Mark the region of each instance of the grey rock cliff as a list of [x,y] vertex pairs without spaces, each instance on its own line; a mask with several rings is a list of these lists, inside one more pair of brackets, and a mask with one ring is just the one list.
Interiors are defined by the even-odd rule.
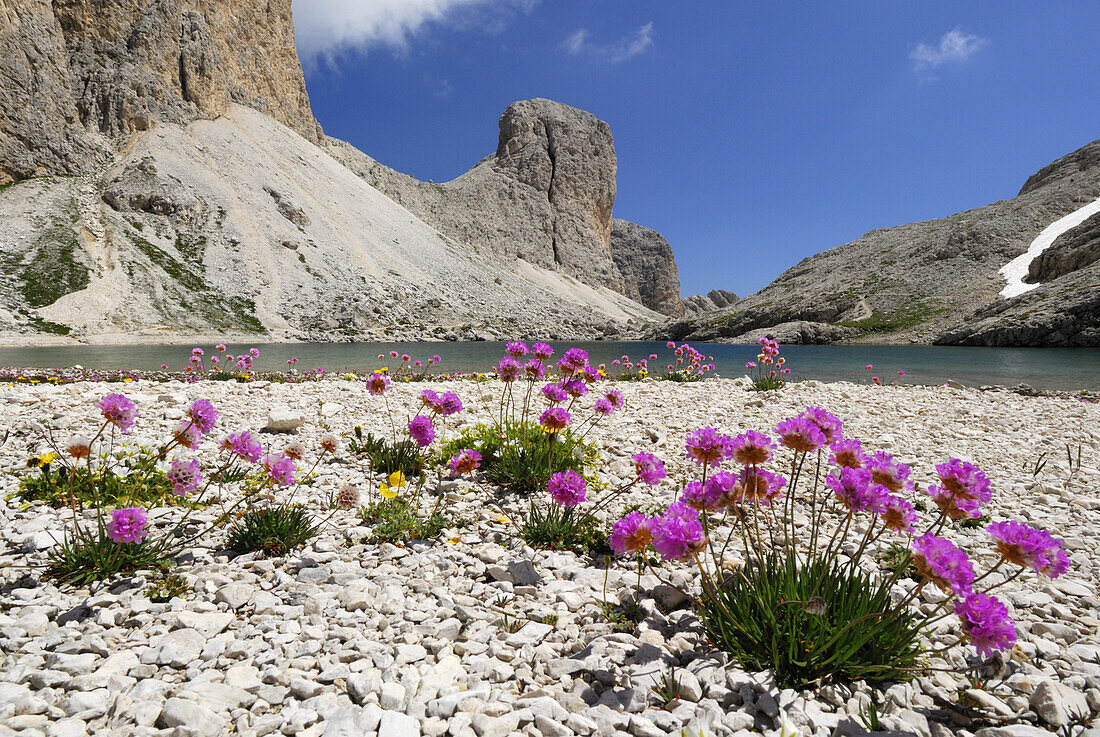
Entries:
[[447,183],[424,182],[386,167],[344,141],[328,138],[323,141],[329,153],[372,185],[459,243],[468,244],[475,252],[520,259],[538,266],[558,270],[590,285],[608,287],[670,316],[684,312],[679,300],[679,278],[668,242],[655,232],[612,217],[617,162],[610,127],[589,113],[550,100],[536,99],[512,103],[500,117],[497,150],[461,176]]
[[[856,339],[892,343],[959,343],[1007,345],[1097,345],[1100,341],[1093,327],[1100,284],[1090,221],[1063,236],[1034,268],[1054,278],[1033,291],[1007,301],[998,294],[1006,283],[998,270],[1023,252],[1047,225],[1100,197],[1100,141],[1095,141],[1047,166],[1028,179],[1019,196],[945,218],[875,230],[854,241],[803,259],[766,287],[728,308],[672,322],[652,334],[656,338],[734,340],[784,323],[809,322],[855,330]],[[852,334],[815,329],[812,336],[830,339]]]
[[53,173],[73,174],[90,171],[128,135],[148,129],[157,121],[180,123],[223,115],[231,103],[243,104],[270,115],[314,142],[323,135],[311,112],[294,40],[290,0],[239,0],[216,2],[197,0],[0,0],[0,182]]
[[658,312],[675,316],[683,314],[685,308],[680,296],[680,285],[677,267],[672,250],[665,238],[655,231],[622,219],[614,219],[612,223],[611,240],[612,257],[623,279],[623,294]]
[[1100,259],[1100,212],[1060,236],[1052,245],[1031,262],[1028,276],[1023,280],[1027,283],[1043,283],[1089,266]]

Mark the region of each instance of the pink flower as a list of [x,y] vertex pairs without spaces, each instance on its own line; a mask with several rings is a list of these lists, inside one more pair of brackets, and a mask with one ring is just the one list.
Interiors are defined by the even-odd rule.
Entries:
[[732,457],[733,452],[733,441],[727,436],[719,433],[715,428],[707,426],[689,433],[685,439],[686,457],[700,465],[708,464],[713,465],[721,463],[723,459]]
[[523,357],[529,353],[528,346],[522,341],[516,341],[507,343],[506,351],[507,355],[517,358]]
[[783,445],[797,452],[810,452],[826,445],[826,437],[817,424],[804,415],[782,421],[776,426],[775,431]]
[[989,524],[985,529],[996,541],[997,550],[1005,560],[1013,564],[1030,569],[1039,574],[1055,579],[1069,569],[1069,561],[1061,541],[1054,539],[1047,531],[1034,528],[1017,521],[1006,521]]
[[376,372],[369,377],[366,382],[366,386],[370,394],[375,396],[384,394],[386,390],[390,387],[391,383],[390,377],[386,373]]
[[98,405],[104,418],[111,424],[116,426],[124,433],[128,433],[133,426],[136,418],[139,414],[133,403],[122,394],[108,394],[99,401]]
[[262,465],[266,474],[277,486],[284,487],[292,485],[295,481],[294,474],[297,469],[296,465],[293,460],[283,454],[266,455],[262,461]]
[[554,502],[564,507],[574,507],[586,500],[586,482],[580,474],[571,469],[553,474],[547,484],[547,490]]
[[479,452],[468,449],[463,449],[449,460],[449,466],[455,475],[467,475],[472,473],[479,467],[482,457]]
[[251,434],[247,431],[243,431],[239,433],[231,434],[224,439],[221,444],[221,449],[228,451],[240,458],[247,461],[254,463],[259,460],[263,452],[262,446],[252,438]]
[[1005,605],[994,597],[986,594],[978,593],[967,596],[963,601],[955,602],[955,613],[959,617],[964,633],[974,645],[979,655],[983,657],[990,657],[994,651],[1011,649],[1016,640],[1015,626],[1009,615]]
[[190,419],[194,427],[203,435],[210,433],[213,429],[219,416],[217,411],[209,400],[199,399],[193,402],[187,411],[187,415]]
[[115,543],[125,543],[140,544],[148,534],[147,528],[148,520],[146,510],[140,507],[133,507],[111,510],[111,520],[107,526],[108,535]]
[[776,446],[767,435],[754,431],[748,431],[737,436],[733,440],[733,451],[732,456],[735,461],[743,465],[760,465],[769,461]]
[[928,533],[913,541],[912,550],[916,569],[925,580],[932,583],[945,592],[952,592],[961,597],[969,596],[975,576],[972,564],[967,555],[948,540]]
[[660,481],[666,477],[666,471],[663,462],[652,454],[644,452],[640,452],[633,456],[636,474],[639,481],[650,486],[656,486]]
[[618,556],[643,550],[652,542],[651,520],[640,512],[634,511],[614,523],[609,541],[610,546]]
[[173,460],[170,469],[166,474],[172,486],[172,493],[183,498],[188,492],[197,490],[202,481],[201,466],[198,460],[187,462],[180,460]]
[[654,546],[663,559],[668,560],[683,558],[702,550],[706,540],[702,525],[698,518],[698,511],[681,502],[674,502],[667,510],[665,514],[652,520],[650,524]]
[[430,419],[426,416],[417,416],[409,423],[408,428],[410,436],[419,447],[426,447],[433,442],[435,435],[435,429]]
[[557,407],[551,407],[542,413],[539,421],[542,426],[551,432],[558,432],[571,424],[571,414],[563,408]]

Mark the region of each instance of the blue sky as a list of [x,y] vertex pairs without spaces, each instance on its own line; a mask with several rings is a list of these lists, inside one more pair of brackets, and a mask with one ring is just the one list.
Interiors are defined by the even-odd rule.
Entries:
[[545,96],[589,111],[611,124],[618,157],[618,195],[613,214],[660,231],[675,249],[684,295],[725,287],[742,295],[756,291],[803,257],[857,238],[870,229],[943,216],[1015,195],[1028,175],[1054,159],[1100,137],[1100,46],[1094,41],[1100,18],[1098,2],[957,2],[876,0],[822,3],[630,0],[294,0],[296,30],[313,109],[328,134],[348,141],[378,160],[421,179],[449,181],[495,150],[499,114],[514,100]]

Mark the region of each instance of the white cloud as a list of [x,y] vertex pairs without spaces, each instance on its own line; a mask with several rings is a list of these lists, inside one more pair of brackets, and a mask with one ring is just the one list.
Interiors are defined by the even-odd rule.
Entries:
[[624,61],[647,51],[653,45],[653,23],[651,22],[640,27],[632,33],[613,43],[602,45],[592,42],[590,32],[584,28],[577,29],[564,40],[563,47],[571,54],[577,56],[586,55],[604,58],[612,62],[619,62]]
[[987,44],[988,40],[975,35],[966,33],[960,28],[955,28],[942,36],[937,47],[920,42],[909,55],[917,70],[925,70],[937,67],[947,63],[956,63],[964,61],[972,56]]
[[466,25],[472,22],[491,32],[499,31],[506,16],[518,11],[529,12],[539,0],[292,0],[297,47],[304,63],[310,65],[321,59],[332,60],[341,53],[353,50],[365,51],[377,47],[385,47],[398,51],[406,51],[410,39],[427,25],[445,23]]

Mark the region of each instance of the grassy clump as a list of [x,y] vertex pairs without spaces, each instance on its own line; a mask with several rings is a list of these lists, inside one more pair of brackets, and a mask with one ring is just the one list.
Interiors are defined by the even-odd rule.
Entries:
[[360,517],[365,523],[375,523],[372,538],[377,541],[386,542],[395,542],[416,539],[432,539],[438,536],[444,528],[451,527],[452,521],[436,509],[426,518],[419,517],[411,502],[401,498],[379,500],[360,510]]
[[319,526],[315,525],[306,511],[299,506],[287,506],[248,510],[234,522],[229,531],[227,547],[237,553],[259,552],[269,556],[280,556],[303,546],[319,534]]
[[705,589],[698,603],[700,617],[712,643],[736,656],[747,670],[774,669],[779,687],[792,688],[835,680],[905,680],[920,652],[920,629],[913,613],[906,609],[896,610],[891,603],[889,578],[877,582],[861,572],[821,558],[800,567],[794,559],[769,555],[762,560],[749,562],[737,577],[732,577],[709,591]]
[[164,471],[154,467],[139,466],[123,476],[110,469],[97,469],[90,473],[86,468],[69,469],[62,467],[25,477],[20,481],[18,495],[28,501],[40,501],[57,508],[70,505],[70,490],[73,500],[81,506],[117,507],[122,506],[165,506],[186,503],[184,499],[173,494],[171,484]]
[[139,544],[117,543],[109,537],[106,527],[101,518],[97,525],[76,528],[48,552],[47,575],[59,581],[81,586],[119,574],[140,570],[163,569],[169,564],[163,547],[147,541]]
[[446,460],[465,448],[475,450],[482,454],[481,469],[487,480],[505,489],[521,492],[529,492],[543,489],[553,473],[573,470],[584,475],[586,467],[595,466],[598,451],[595,446],[575,437],[570,432],[548,433],[538,424],[527,422],[507,425],[502,433],[496,426],[480,424],[466,430],[457,438],[443,445],[440,452],[442,458]]
[[191,587],[183,577],[175,574],[167,575],[152,583],[146,588],[146,595],[152,603],[166,603],[177,597],[183,598],[191,591]]
[[388,475],[399,471],[409,478],[419,476],[425,466],[425,460],[419,447],[409,439],[400,440],[395,443],[368,433],[364,434],[357,428],[349,442],[349,449],[353,454],[367,456],[373,473],[381,472]]
[[590,514],[578,511],[576,507],[565,507],[555,504],[540,506],[532,505],[520,529],[520,537],[533,548],[554,550],[567,549],[583,552],[608,552],[606,545],[606,532],[598,520]]

